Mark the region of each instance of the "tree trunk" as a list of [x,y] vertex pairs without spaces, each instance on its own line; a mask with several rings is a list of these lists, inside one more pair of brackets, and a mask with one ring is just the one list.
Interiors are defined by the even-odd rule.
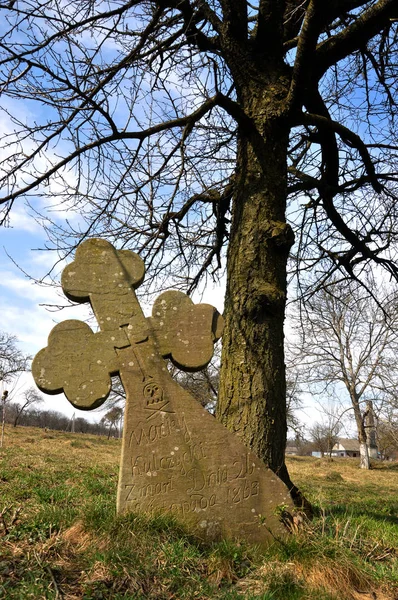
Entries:
[[287,159],[288,129],[283,126],[283,120],[275,117],[275,97],[273,103],[269,92],[259,92],[258,88],[249,88],[246,81],[247,102],[245,111],[255,123],[259,136],[240,131],[238,142],[238,153],[227,264],[227,283],[224,318],[223,351],[217,416],[230,430],[234,432],[291,488],[293,498],[298,491],[291,482],[285,465],[286,423],[286,383],[284,357],[284,322],[286,298],[286,273],[288,253],[293,242],[293,234],[285,219],[287,188]]
[[368,452],[370,459],[377,459],[379,454],[378,453],[377,437],[376,422],[375,415],[373,407],[373,402],[369,399],[366,403],[366,410],[364,422],[365,429],[366,433]]
[[360,442],[360,468],[365,469],[370,469],[370,463],[368,449],[366,442]]
[[23,412],[23,408],[22,410],[17,410],[15,418],[13,423],[13,427],[16,428],[20,418]]
[[365,469],[370,469],[370,464],[366,432],[364,420],[364,417],[361,412],[359,402],[359,397],[358,399],[355,393],[354,393],[351,398],[354,411],[354,414],[357,427],[360,455],[360,468]]

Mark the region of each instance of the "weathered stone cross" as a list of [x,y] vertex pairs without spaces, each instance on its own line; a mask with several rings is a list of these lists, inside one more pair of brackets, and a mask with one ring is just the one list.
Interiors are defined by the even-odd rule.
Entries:
[[165,292],[155,301],[151,317],[145,318],[134,291],[142,282],[145,270],[143,262],[137,254],[127,250],[118,251],[105,240],[89,239],[79,246],[74,262],[67,266],[62,275],[62,288],[67,297],[78,302],[90,302],[101,330],[95,334],[87,324],[77,320],[69,320],[59,324],[50,333],[47,347],[37,354],[31,367],[38,388],[49,394],[64,392],[74,407],[87,410],[98,407],[105,401],[111,389],[111,376],[119,374],[126,393],[126,404],[117,503],[118,511],[173,512],[197,532],[208,539],[228,538],[244,538],[252,542],[263,544],[285,532],[275,512],[278,505],[292,506],[287,488],[262,462],[171,378],[167,368],[166,357],[183,370],[199,370],[209,362],[213,353],[213,345],[222,333],[222,318],[212,306],[205,304],[194,305],[188,296],[178,291]]

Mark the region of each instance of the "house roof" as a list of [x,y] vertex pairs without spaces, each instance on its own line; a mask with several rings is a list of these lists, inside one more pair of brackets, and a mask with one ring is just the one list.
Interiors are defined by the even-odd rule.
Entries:
[[338,442],[334,445],[333,450],[337,450],[337,444],[339,444],[341,449],[342,448],[347,451],[359,451],[359,444],[358,440],[354,439],[340,438],[338,438]]

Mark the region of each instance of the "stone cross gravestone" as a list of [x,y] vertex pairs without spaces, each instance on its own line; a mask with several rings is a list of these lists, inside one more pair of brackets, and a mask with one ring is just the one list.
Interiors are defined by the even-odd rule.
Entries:
[[199,403],[173,380],[167,369],[167,358],[183,370],[197,370],[206,366],[213,354],[213,343],[221,335],[223,319],[212,306],[205,304],[194,305],[188,296],[178,291],[165,292],[155,301],[151,317],[145,318],[134,291],[144,278],[144,263],[136,253],[124,250],[118,251],[107,241],[91,238],[79,246],[74,260],[62,273],[62,288],[67,297],[78,302],[90,302],[101,330],[96,333],[85,323],[77,320],[68,320],[57,325],[50,333],[47,346],[38,353],[33,361],[32,372],[38,386],[44,393],[55,394],[63,391],[74,407],[87,410],[97,407],[105,401],[111,389],[111,376],[119,374],[126,393],[122,454],[117,497],[117,511],[171,512],[206,539],[243,538],[254,543],[265,544],[286,531],[276,515],[278,506],[292,505],[287,488],[238,438],[201,407]]

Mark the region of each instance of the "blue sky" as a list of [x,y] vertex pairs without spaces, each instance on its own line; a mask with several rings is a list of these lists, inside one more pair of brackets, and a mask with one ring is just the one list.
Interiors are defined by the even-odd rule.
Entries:
[[[11,214],[10,228],[1,228],[0,263],[0,308],[2,317],[0,326],[1,330],[17,335],[20,349],[33,356],[42,348],[46,346],[49,333],[56,323],[71,318],[86,319],[92,315],[88,305],[77,305],[60,310],[50,309],[47,305],[69,304],[56,282],[59,282],[62,265],[58,265],[53,273],[54,285],[50,285],[50,278],[45,278],[44,286],[34,282],[27,275],[41,280],[53,266],[56,257],[52,252],[39,249],[44,247],[45,237],[43,230],[19,200]],[[90,420],[99,420],[106,409],[106,402],[100,411],[89,412],[75,410],[62,393],[56,396],[43,395],[45,402],[43,408],[56,410],[70,416],[74,413]],[[220,285],[206,288],[201,294],[197,293],[193,298],[195,302],[206,302],[214,305],[222,313],[225,289],[225,280]],[[299,417],[303,422],[310,423],[321,418],[312,400],[305,398],[305,409],[299,412]],[[35,385],[31,373],[22,375],[15,388],[13,400],[17,401],[27,387]],[[150,314],[151,306],[144,306],[145,314]]]
[[[46,276],[53,266],[56,256],[53,252],[43,250],[45,243],[45,235],[43,230],[19,199],[11,212],[10,227],[0,229],[0,310],[2,316],[0,326],[1,330],[17,336],[22,351],[33,356],[42,348],[46,346],[48,335],[55,324],[66,319],[87,319],[91,314],[88,305],[77,305],[57,310],[55,305],[68,305],[67,301],[58,285],[63,264],[57,265],[52,275],[55,281],[52,286],[50,278]],[[218,286],[206,289],[201,295],[197,294],[193,301],[211,303],[222,312],[223,308],[224,286],[223,282]],[[75,410],[62,394],[55,396],[45,396],[45,408],[57,410],[71,416]],[[34,384],[31,374],[25,374],[20,379],[14,390],[14,397],[16,401],[26,388]],[[97,412],[91,414],[86,411],[75,411],[84,417],[96,420],[102,416]],[[44,280],[43,284],[36,283],[31,279]],[[148,315],[151,307],[145,307],[145,311]],[[48,305],[55,306],[51,310]]]
[[[34,278],[40,279],[45,276],[51,266],[54,257],[48,252],[35,250],[43,246],[43,233],[39,225],[28,214],[20,202],[12,213],[9,228],[1,228],[0,263],[0,288],[1,330],[17,336],[21,351],[32,356],[47,344],[47,337],[54,324],[67,318],[84,318],[86,312],[81,306],[53,312],[45,308],[44,304],[61,304],[60,290],[53,286],[35,284],[24,272]],[[45,407],[71,414],[74,410],[63,396],[47,396]],[[22,394],[25,388],[35,384],[29,373],[21,377],[14,393],[14,399],[18,401],[18,395]]]
[[[59,311],[49,311],[44,305],[66,303],[60,290],[55,286],[41,286],[33,283],[24,273],[40,280],[49,272],[56,258],[53,253],[35,250],[43,247],[45,243],[43,230],[25,208],[21,200],[17,200],[11,214],[10,229],[0,229],[0,275],[1,329],[17,336],[22,350],[33,355],[46,345],[49,332],[56,323],[69,318],[85,318],[89,312],[80,306]],[[41,106],[39,102],[29,102],[25,100],[7,99],[2,97],[2,108],[10,108],[15,116],[22,121],[47,117],[48,106]],[[221,312],[223,308],[224,283],[218,287],[206,290],[202,298],[194,297],[195,302],[200,300],[214,304]],[[75,411],[63,397],[48,396],[47,406],[71,414]],[[176,97],[180,97],[181,90],[185,88],[187,95],[189,89],[183,79],[178,78],[174,81],[169,77],[168,83],[171,95],[176,85]],[[12,136],[15,127],[3,112],[0,116],[0,129],[3,135],[8,134]],[[119,118],[121,127],[129,117],[129,107],[119,105],[115,117]],[[61,155],[65,153],[67,143],[64,138],[55,151]],[[49,147],[46,151],[47,161],[55,158],[54,148]],[[102,49],[114,57],[116,49],[105,44]],[[144,113],[137,105],[134,112],[135,117],[144,118]],[[45,163],[44,157],[40,155],[35,165],[42,168]],[[32,201],[41,208],[45,205],[39,198]],[[51,216],[61,219],[67,215],[54,212]],[[60,267],[53,274],[55,281],[59,281]],[[33,381],[25,376],[24,386],[31,385]],[[20,267],[19,269],[6,254],[8,253]],[[191,90],[193,102],[195,89]],[[54,181],[51,190],[56,191]],[[77,219],[76,215],[69,215],[73,219]],[[144,86],[141,92],[145,93],[145,78]]]

